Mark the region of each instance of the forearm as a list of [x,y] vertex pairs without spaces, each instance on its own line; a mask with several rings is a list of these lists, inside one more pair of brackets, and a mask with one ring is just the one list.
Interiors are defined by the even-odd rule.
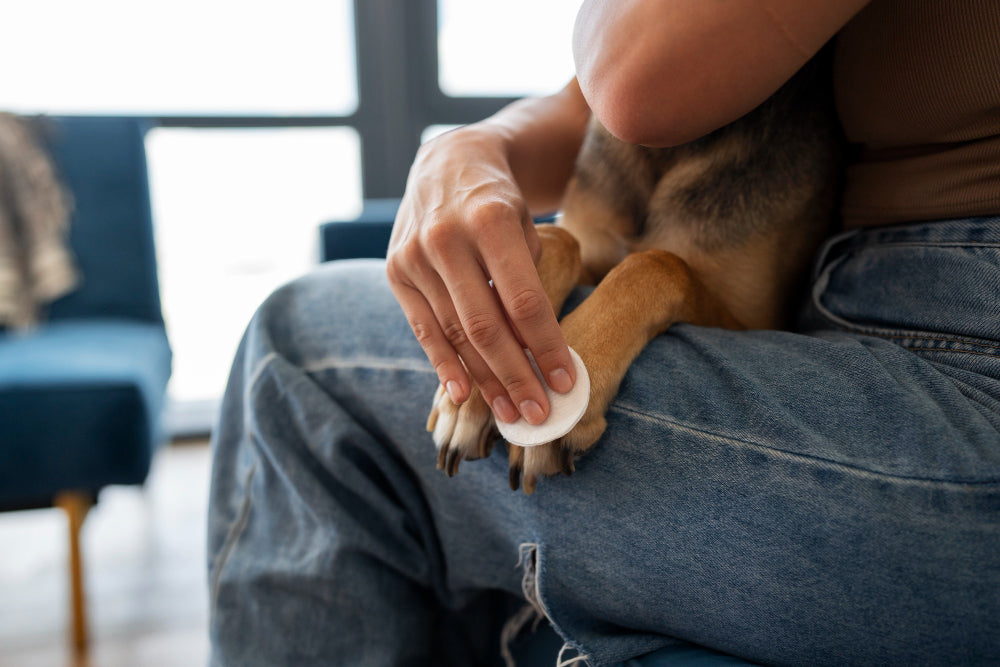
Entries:
[[521,190],[531,212],[535,215],[555,211],[559,206],[584,136],[590,112],[575,80],[558,93],[546,97],[524,99],[514,103],[482,122],[469,127],[469,131],[484,133],[489,140],[499,140],[514,178]]
[[574,55],[582,93],[601,122],[614,134],[627,142],[670,147],[691,141],[740,117],[768,98],[863,6],[868,0],[684,0],[586,0],[579,13],[574,34]]

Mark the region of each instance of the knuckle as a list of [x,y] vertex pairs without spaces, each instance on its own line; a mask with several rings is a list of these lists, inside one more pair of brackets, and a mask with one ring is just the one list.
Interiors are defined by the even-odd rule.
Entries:
[[442,221],[434,224],[430,224],[424,227],[421,232],[421,242],[429,251],[439,255],[447,254],[447,249],[452,245],[456,236],[456,231],[451,224]]
[[537,290],[528,288],[517,292],[510,297],[508,304],[508,311],[512,319],[519,321],[527,321],[532,322],[540,320],[551,310],[551,306],[546,296]]
[[409,324],[411,324],[411,328],[418,342],[423,346],[427,346],[433,342],[433,327],[422,321],[414,321]]
[[385,267],[387,278],[394,284],[410,284],[413,276],[419,267],[422,260],[420,249],[415,244],[405,243],[393,249],[387,256]]
[[563,349],[553,344],[546,344],[533,352],[536,362],[540,368],[545,369],[559,365],[563,362],[561,351]]
[[491,314],[487,313],[474,313],[466,317],[465,328],[468,338],[477,349],[489,348],[495,345],[500,339],[503,329],[498,319]]
[[393,253],[387,257],[385,267],[386,275],[390,283],[399,284],[404,282],[405,271],[401,265],[401,260],[398,253]]
[[401,269],[414,266],[419,263],[422,258],[422,253],[418,244],[409,241],[401,244],[391,256],[390,259]]
[[499,223],[512,222],[520,225],[521,216],[519,210],[510,203],[501,199],[491,199],[491,200],[479,203],[469,217],[474,228],[480,230],[491,227]]
[[434,369],[439,378],[445,378],[450,367],[450,360],[446,359],[442,359],[432,364]]
[[532,386],[532,379],[514,375],[510,375],[504,377],[501,381],[508,394],[513,398],[528,395]]
[[443,329],[443,333],[445,337],[454,348],[458,349],[466,345],[468,341],[465,329],[461,323],[456,321],[452,321],[444,324]]

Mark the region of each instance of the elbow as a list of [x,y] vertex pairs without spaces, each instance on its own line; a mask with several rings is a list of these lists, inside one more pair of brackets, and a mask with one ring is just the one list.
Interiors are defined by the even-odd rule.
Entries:
[[670,95],[661,82],[647,81],[642,77],[632,76],[621,68],[604,76],[590,77],[581,84],[581,89],[594,115],[613,136],[626,143],[654,147],[670,147],[680,145],[693,140],[710,130],[691,122],[693,117],[682,109],[676,109],[678,97]]
[[647,146],[666,146],[675,145],[670,138],[663,137],[660,128],[655,128],[648,117],[637,105],[642,99],[634,90],[615,88],[608,90],[598,90],[589,98],[594,115],[613,136],[626,143]]
[[689,68],[683,67],[667,56],[648,48],[608,48],[576,52],[577,79],[583,96],[594,115],[613,136],[627,143],[655,147],[673,147],[689,142],[715,129],[710,123],[717,121],[712,114],[699,113],[704,97],[693,92],[701,87]]
[[675,126],[669,100],[663,91],[664,76],[658,74],[664,59],[661,41],[651,39],[645,31],[636,29],[636,12],[619,11],[617,5],[584,2],[577,19],[574,32],[573,51],[578,84],[585,100],[594,116],[615,137],[627,143],[665,146],[684,142],[669,130]]
[[[696,29],[683,29],[694,20],[659,11],[657,3],[642,4],[640,0],[622,1],[630,10],[621,9],[618,3],[585,3],[576,25],[573,47],[578,83],[585,99],[593,114],[611,134],[624,142],[652,147],[673,147],[691,142],[734,120],[749,111],[780,86],[784,70],[775,73],[766,63],[773,59],[761,55],[758,43],[718,48],[720,39],[727,34],[729,24],[716,25],[713,15],[703,19]],[[735,65],[744,61],[748,63],[745,68]]]

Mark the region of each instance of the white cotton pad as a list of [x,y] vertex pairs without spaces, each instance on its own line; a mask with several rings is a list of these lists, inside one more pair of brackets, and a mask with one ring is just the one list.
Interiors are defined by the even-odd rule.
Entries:
[[559,394],[549,387],[530,352],[525,350],[533,369],[544,387],[550,406],[550,412],[545,421],[538,425],[531,425],[521,417],[514,423],[496,422],[498,430],[507,442],[524,447],[536,446],[553,441],[567,434],[582,418],[588,406],[590,394],[590,383],[587,371],[580,357],[573,349],[569,348],[570,355],[574,363],[577,379],[572,389],[567,394]]

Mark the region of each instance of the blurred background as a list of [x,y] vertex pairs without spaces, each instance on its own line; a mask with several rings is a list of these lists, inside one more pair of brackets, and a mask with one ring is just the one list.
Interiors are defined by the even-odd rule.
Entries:
[[[158,446],[144,485],[104,487],[81,532],[90,642],[86,651],[71,650],[67,518],[55,509],[0,512],[0,667],[47,665],[203,665],[207,651],[204,530],[211,430],[236,344],[256,305],[273,289],[318,263],[321,223],[358,217],[366,201],[400,197],[410,162],[420,142],[449,128],[484,117],[520,96],[554,92],[573,76],[570,37],[579,0],[283,0],[175,0],[169,4],[133,0],[36,0],[6,3],[0,53],[0,110],[26,115],[128,117],[150,123],[144,141],[162,310],[173,358]],[[0,429],[0,469],[17,461],[3,456],[4,433]]]

